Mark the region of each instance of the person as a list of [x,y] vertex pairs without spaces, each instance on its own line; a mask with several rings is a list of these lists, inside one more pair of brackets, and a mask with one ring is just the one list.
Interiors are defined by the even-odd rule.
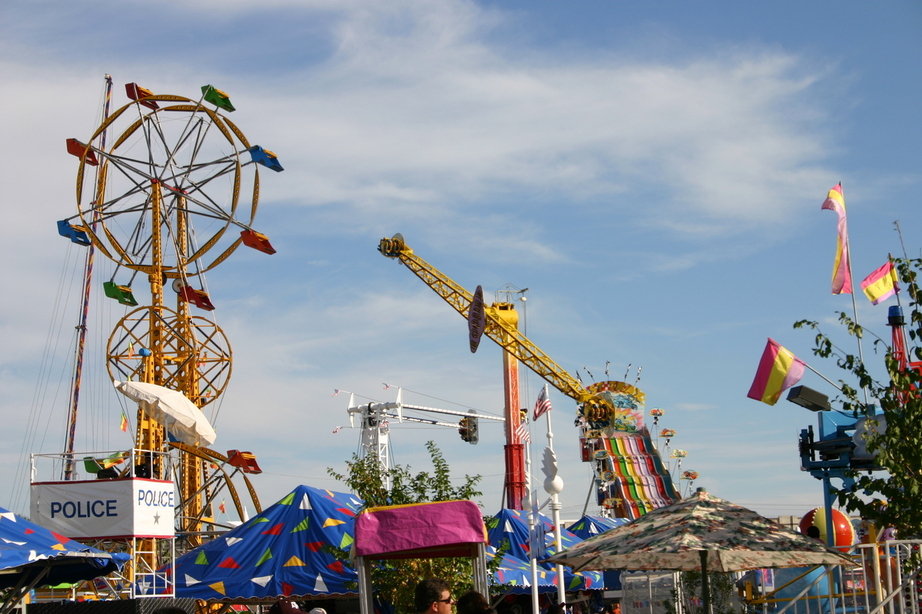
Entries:
[[290,599],[280,598],[269,609],[269,614],[298,614],[300,611],[298,603]]
[[451,614],[454,602],[451,596],[451,592],[448,585],[444,580],[436,578],[431,578],[419,582],[416,587],[414,597],[414,603],[417,614]]
[[485,597],[477,591],[471,590],[459,597],[456,603],[457,614],[495,614],[495,610],[491,608],[489,603]]

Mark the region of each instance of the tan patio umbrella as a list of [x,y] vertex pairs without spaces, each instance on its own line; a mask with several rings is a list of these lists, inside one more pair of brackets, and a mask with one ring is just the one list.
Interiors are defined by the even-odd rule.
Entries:
[[549,558],[552,562],[570,566],[575,570],[592,569],[701,571],[702,575],[702,597],[707,613],[710,605],[707,571],[739,571],[751,569],[821,565],[855,565],[850,558],[817,540],[795,532],[746,508],[710,495],[700,488],[695,494],[672,505],[658,508],[631,522],[600,535],[589,538],[573,547]]

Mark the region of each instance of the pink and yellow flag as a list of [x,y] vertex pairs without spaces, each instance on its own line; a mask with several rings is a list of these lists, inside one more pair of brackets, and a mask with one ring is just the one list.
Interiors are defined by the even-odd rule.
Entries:
[[838,229],[837,243],[832,278],[832,294],[852,294],[852,285],[847,226],[847,220],[844,196],[840,182],[830,189],[821,208],[834,211],[838,217],[837,231]]
[[861,287],[864,293],[871,302],[876,305],[892,296],[899,290],[896,270],[891,261],[888,260],[886,264],[878,268],[864,279],[861,283]]
[[805,363],[775,341],[769,337],[764,350],[753,382],[747,396],[773,406],[778,400],[783,391],[793,386],[802,378],[805,368]]
[[129,421],[123,409],[121,414],[120,427],[121,432],[127,432],[129,427]]

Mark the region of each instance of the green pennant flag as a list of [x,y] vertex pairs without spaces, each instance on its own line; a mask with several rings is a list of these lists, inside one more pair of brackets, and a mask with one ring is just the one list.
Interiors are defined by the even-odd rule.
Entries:
[[308,529],[310,525],[310,517],[305,517],[298,525],[291,530],[291,533],[299,532]]
[[273,557],[270,547],[269,549],[268,547],[256,563],[256,567],[262,564]]
[[213,104],[218,107],[231,112],[235,111],[235,108],[230,101],[228,94],[215,88],[211,85],[205,85],[201,88],[204,100]]

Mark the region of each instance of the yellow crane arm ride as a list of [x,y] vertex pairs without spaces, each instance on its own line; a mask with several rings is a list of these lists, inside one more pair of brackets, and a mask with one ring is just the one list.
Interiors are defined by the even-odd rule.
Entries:
[[[484,308],[485,322],[484,334],[542,378],[562,393],[577,401],[581,414],[591,421],[607,421],[613,417],[614,408],[607,398],[589,390],[518,330],[513,308],[512,304],[499,302]],[[469,317],[473,295],[415,253],[406,243],[402,235],[398,233],[392,237],[380,239],[378,250],[382,255],[400,261],[466,319]],[[642,401],[644,396],[640,390],[622,382],[620,386]]]

